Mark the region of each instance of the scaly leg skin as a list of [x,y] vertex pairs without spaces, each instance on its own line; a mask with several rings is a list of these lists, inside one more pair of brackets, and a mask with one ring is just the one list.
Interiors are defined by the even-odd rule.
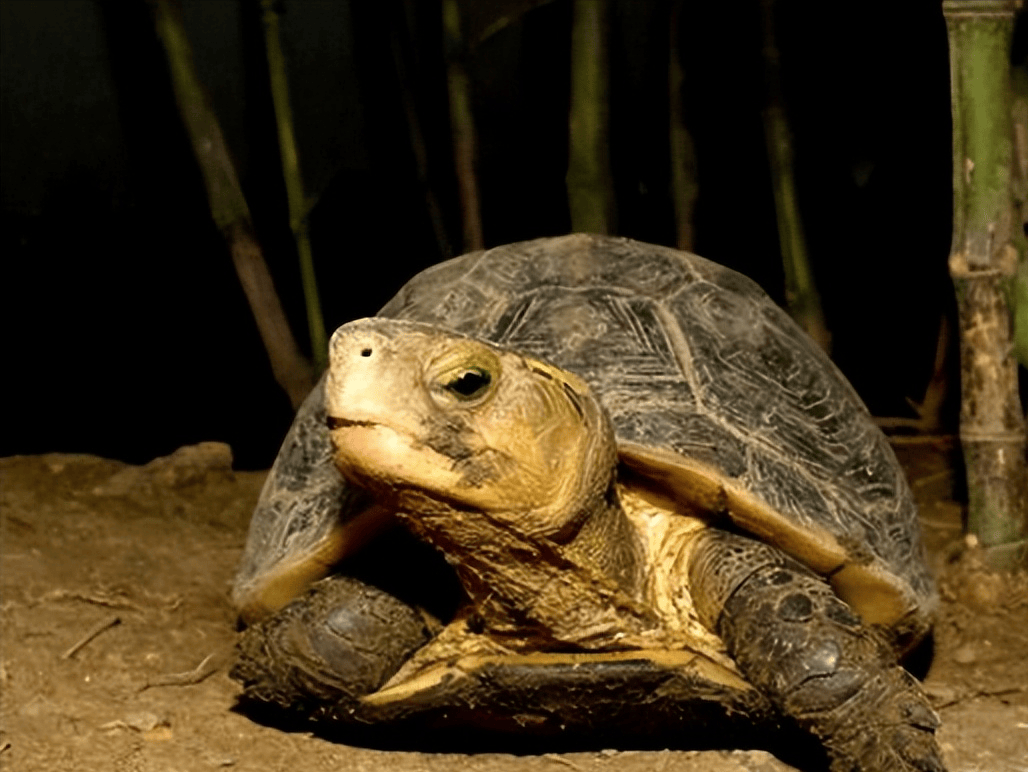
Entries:
[[701,534],[690,568],[691,589],[702,619],[722,638],[746,677],[785,713],[821,740],[829,755],[833,772],[945,772],[934,734],[939,722],[917,681],[897,663],[896,656],[880,632],[862,622],[820,577],[773,547],[734,534],[713,530]]
[[244,698],[283,709],[300,718],[326,718],[343,723],[354,719],[359,699],[382,686],[416,650],[431,638],[423,616],[415,609],[383,591],[347,576],[333,576],[314,585],[311,590],[270,617],[245,630],[238,645],[239,657],[230,675],[245,686]]

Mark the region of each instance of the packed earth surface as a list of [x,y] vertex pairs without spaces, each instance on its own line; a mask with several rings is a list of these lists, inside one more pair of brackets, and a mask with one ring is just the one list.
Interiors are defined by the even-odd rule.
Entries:
[[[643,772],[787,772],[794,769],[764,750],[688,750],[700,743],[685,726],[679,748],[646,750],[609,748],[597,737],[595,749],[518,754],[509,752],[417,752],[397,737],[397,750],[337,744],[305,732],[265,726],[235,708],[240,687],[228,678],[237,628],[227,594],[265,473],[233,471],[229,447],[205,442],[139,467],[91,456],[58,454],[0,459],[0,768],[14,772],[122,772],[388,770],[392,772]],[[952,438],[899,438],[894,444],[919,501],[922,526],[942,600],[933,640],[907,664],[920,677],[943,722],[939,737],[950,772],[1028,772],[1028,573],[997,574],[983,568],[972,541],[962,537],[958,447]]]

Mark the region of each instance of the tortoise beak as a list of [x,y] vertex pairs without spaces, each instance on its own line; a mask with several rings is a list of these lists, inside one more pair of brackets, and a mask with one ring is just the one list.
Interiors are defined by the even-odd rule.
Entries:
[[368,427],[376,425],[374,422],[366,421],[354,420],[328,415],[326,419],[327,426],[331,430],[357,426],[363,426]]
[[379,496],[390,497],[407,484],[416,487],[453,486],[459,482],[459,475],[451,469],[454,460],[431,451],[423,442],[425,421],[435,409],[423,381],[423,333],[395,320],[365,319],[345,325],[337,330],[330,343],[330,366],[325,383],[326,422],[331,433],[335,462],[341,473],[357,485],[373,491]]
[[382,320],[367,319],[351,323],[339,328],[333,336],[330,345],[330,365],[326,380],[326,408],[331,428],[366,426],[383,423],[393,425],[404,424],[411,413],[408,404],[418,391],[419,369],[417,363],[408,361],[393,337],[378,329]]

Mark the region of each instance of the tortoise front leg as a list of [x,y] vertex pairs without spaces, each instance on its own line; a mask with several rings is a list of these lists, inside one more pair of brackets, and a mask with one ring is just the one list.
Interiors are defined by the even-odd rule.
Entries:
[[431,639],[424,617],[418,610],[382,590],[354,578],[337,575],[318,582],[310,590],[267,619],[252,625],[242,634],[238,646],[238,659],[229,675],[244,685],[244,700],[272,706],[301,719],[312,718],[344,723],[360,720],[356,710],[361,698],[382,686],[415,651]]
[[745,676],[785,713],[821,740],[830,755],[833,772],[944,772],[934,732],[939,722],[917,681],[897,663],[896,656],[880,631],[863,624],[824,580],[774,547],[734,534],[711,529],[699,535],[690,567],[691,592],[703,622],[722,637]]

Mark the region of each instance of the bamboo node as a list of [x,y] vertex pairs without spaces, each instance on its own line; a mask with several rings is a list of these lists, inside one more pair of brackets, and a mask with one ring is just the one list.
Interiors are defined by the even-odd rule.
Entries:
[[1008,19],[1013,17],[1016,10],[1021,7],[1022,0],[943,0],[943,15],[948,19],[958,20],[972,18],[978,19],[987,18],[997,18]]
[[978,442],[991,444],[1003,443],[1020,446],[1022,442],[1022,436],[1018,432],[1004,431],[995,431],[968,429],[960,429],[960,437],[965,444],[971,442]]
[[949,257],[949,269],[953,279],[979,278],[1009,278],[1015,275],[1017,268],[1017,253],[1015,248],[1008,243],[994,253],[993,259],[987,267],[972,267],[968,259],[967,250],[951,253]]

